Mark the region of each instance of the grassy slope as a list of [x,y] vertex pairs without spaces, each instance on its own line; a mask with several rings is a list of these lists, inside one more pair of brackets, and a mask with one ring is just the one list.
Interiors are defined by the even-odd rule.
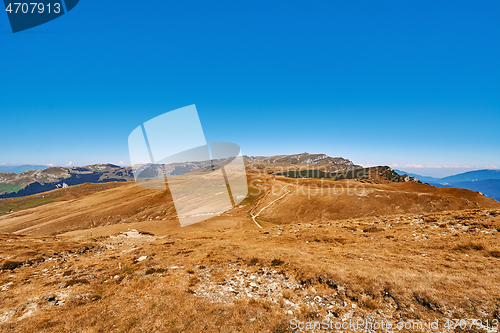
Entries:
[[[198,229],[187,227],[174,232],[145,222],[141,231],[157,233],[154,237],[145,233],[137,236],[103,237],[81,240],[58,237],[0,236],[3,246],[0,250],[1,257],[25,263],[21,268],[0,272],[0,286],[9,284],[0,306],[5,322],[0,324],[0,331],[80,331],[85,327],[86,332],[133,331],[196,332],[221,332],[222,327],[228,332],[288,332],[288,320],[295,318],[305,321],[326,317],[329,310],[335,315],[332,320],[340,320],[344,316],[351,316],[354,320],[368,316],[382,320],[381,314],[392,316],[393,321],[441,319],[440,332],[447,332],[442,326],[447,318],[476,318],[490,321],[500,315],[500,286],[497,279],[500,273],[500,210],[468,210],[417,215],[413,214],[332,221],[314,224],[305,223],[276,226],[262,230],[243,228]],[[266,288],[248,286],[251,282],[281,275],[298,282],[299,288],[288,288],[278,283],[278,297],[270,298]],[[247,270],[239,276],[245,281],[237,293],[227,290],[237,274],[234,269]],[[331,308],[315,300],[316,295],[330,303]],[[300,311],[289,307],[288,301],[300,305]],[[146,260],[136,262],[140,256],[147,256]],[[207,286],[213,287],[209,293],[205,292]],[[263,270],[276,273],[263,274]]]
[[8,214],[12,211],[16,211],[33,208],[47,204],[53,202],[53,200],[62,196],[63,195],[52,195],[54,196],[38,197],[32,197],[24,198],[20,200],[14,200],[10,201],[4,200],[0,201],[0,216]]
[[[315,222],[323,220],[333,220],[357,217],[411,213],[426,213],[439,211],[482,208],[500,208],[500,203],[468,190],[437,188],[424,184],[410,183],[394,183],[378,184],[364,183],[348,180],[335,181],[308,179],[293,179],[250,174],[249,196],[240,204],[241,207],[231,210],[228,214],[243,219],[250,220],[250,212],[256,213],[268,204],[282,195],[286,185],[289,193],[276,203],[267,208],[259,215],[259,219],[271,224],[283,224],[297,222]],[[45,193],[43,195],[72,194],[68,197],[61,198],[27,212],[20,211],[0,218],[0,232],[19,232],[27,234],[58,234],[88,228],[91,222],[96,226],[140,222],[149,220],[177,222],[176,213],[169,190],[151,190],[140,188],[132,182],[127,183],[78,185]],[[354,189],[363,187],[367,192],[360,196],[352,195]],[[0,200],[0,203],[13,201]],[[86,185],[89,189],[84,191]]]
[[61,198],[72,199],[89,195],[96,192],[107,189],[121,186],[123,183],[109,183],[105,184],[83,184],[62,189],[58,189],[47,192],[25,197],[12,198],[4,199],[0,199],[0,216],[6,215],[10,212],[16,212],[45,205],[61,199]]
[[[366,184],[368,195],[359,197],[325,195],[308,198],[293,186],[289,186],[290,193],[261,214],[264,229],[258,229],[248,215],[252,208],[260,209],[280,196],[283,188],[295,180],[260,177],[260,186],[251,186],[250,195],[239,208],[208,221],[184,228],[176,227],[168,191],[143,190],[132,183],[111,185],[93,184],[52,191],[44,195],[65,195],[54,202],[29,211],[15,213],[0,219],[6,228],[18,223],[26,230],[33,233],[70,232],[58,237],[0,236],[0,266],[14,260],[24,264],[21,268],[0,271],[0,286],[6,286],[0,304],[0,331],[80,331],[83,326],[90,332],[126,331],[219,332],[223,326],[230,332],[287,332],[287,321],[293,318],[304,320],[326,316],[329,310],[340,318],[351,315],[356,319],[368,315],[381,320],[379,312],[406,320],[417,319],[476,318],[492,320],[500,315],[500,270],[500,210],[486,209],[492,201],[468,190],[438,189],[422,184]],[[278,283],[278,297],[271,298],[261,285],[235,294],[227,289],[236,274],[234,269],[246,270],[243,278],[248,286],[252,275],[262,279],[263,270],[277,271],[274,275],[289,276],[300,284],[300,288],[288,289]],[[146,232],[140,237],[109,237],[132,228]],[[338,214],[356,216],[364,206],[373,215],[347,219],[337,218]],[[316,295],[329,300],[331,309],[311,300]],[[94,240],[89,238],[88,221],[97,222],[98,227],[93,229]],[[479,207],[469,211],[453,211],[453,206]],[[396,202],[406,214],[393,216]],[[355,186],[356,182],[341,181],[324,184],[341,184]],[[304,185],[319,185],[318,180],[303,180]],[[300,312],[290,307],[288,301],[300,305]],[[139,256],[147,256],[147,260],[136,262]],[[56,303],[55,299],[65,300],[64,304]],[[22,198],[26,202],[37,198]],[[247,292],[256,296],[245,297]]]
[[19,185],[16,185],[0,183],[0,194],[5,193],[9,193],[16,192],[22,189],[23,188]]

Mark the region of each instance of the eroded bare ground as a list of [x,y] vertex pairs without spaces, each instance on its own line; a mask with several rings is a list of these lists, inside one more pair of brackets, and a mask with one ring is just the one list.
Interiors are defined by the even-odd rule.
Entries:
[[467,210],[418,215],[413,214],[310,223],[290,224],[255,230],[234,227],[216,230],[190,230],[162,236],[153,235],[139,229],[101,238],[36,237],[1,234],[0,259],[0,330],[6,332],[64,331],[81,332],[163,331],[172,332],[287,332],[291,318],[307,321],[329,318],[333,320],[363,319],[392,321],[455,318],[500,319],[500,210]]

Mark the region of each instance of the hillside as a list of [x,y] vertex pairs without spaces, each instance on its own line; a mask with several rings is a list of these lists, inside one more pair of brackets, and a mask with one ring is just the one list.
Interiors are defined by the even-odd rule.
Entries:
[[94,239],[86,229],[56,237],[0,234],[0,296],[0,332],[76,332],[85,326],[85,332],[121,332],[136,331],[165,332],[291,332],[290,321],[343,323],[360,319],[388,323],[395,326],[400,322],[415,325],[413,331],[426,331],[419,323],[439,320],[439,332],[457,332],[453,318],[475,318],[482,322],[472,323],[470,332],[486,332],[486,321],[491,329],[500,318],[500,286],[497,278],[500,273],[500,210],[475,209],[425,214],[408,214],[316,222],[289,220],[289,224],[269,226],[263,229],[211,221],[204,226],[196,225],[174,230],[164,223],[153,221],[107,226],[94,229]]
[[469,181],[465,182],[461,182],[453,183],[453,187],[471,189],[471,190],[480,192],[500,202],[500,179],[489,179],[487,180]]
[[407,172],[402,170],[394,169],[394,171],[401,175],[407,174],[408,175],[416,178],[423,182],[428,183],[436,183],[441,179],[439,178],[429,176],[425,176],[418,174]]
[[321,168],[315,169],[311,168],[303,169],[302,168],[284,172],[274,172],[274,175],[279,176],[284,176],[290,178],[310,178],[334,180],[351,179],[357,179],[363,182],[367,181],[380,183],[387,182],[407,182],[409,181],[420,182],[417,178],[404,174],[401,175],[388,166],[382,166],[365,168],[358,166],[350,166],[343,169]]
[[250,162],[255,162],[267,164],[289,164],[293,165],[304,164],[310,164],[314,165],[319,164],[324,164],[326,163],[336,165],[354,166],[353,162],[347,159],[340,157],[331,157],[324,154],[319,154],[299,153],[301,154],[289,155],[279,155],[267,157],[256,157],[250,156],[245,159]]
[[[447,187],[471,189],[471,190],[480,192],[487,196],[500,202],[500,170],[476,170],[442,178],[436,178],[407,173],[409,175],[417,178],[422,181],[434,186],[446,188]],[[402,174],[406,173],[404,171],[394,170]]]
[[[3,194],[0,193],[0,198],[6,198],[26,196],[44,192],[59,188],[81,184],[89,182],[94,183],[102,183],[120,181],[129,181],[134,179],[132,172],[130,167],[124,168],[110,164],[98,164],[84,167],[71,167],[67,168],[59,167],[52,167],[44,169],[27,171],[18,174],[12,173],[0,173],[0,192],[3,188]],[[10,186],[11,190],[5,190]]]
[[[82,167],[53,167],[36,170],[31,170],[18,173],[10,172],[0,173],[0,198],[9,198],[33,195],[59,188],[87,183],[121,182],[134,180],[133,167],[122,167],[111,164],[96,164]],[[341,157],[330,157],[324,154],[313,154],[303,153],[294,155],[283,155],[268,157],[260,157],[244,156],[247,165],[274,166],[288,166],[304,165],[327,166],[332,171],[346,170],[346,168],[357,167],[350,161]],[[135,170],[140,170],[140,177],[148,177],[157,178],[160,174],[168,176],[184,174],[199,169],[210,168],[224,162],[226,160],[210,160],[180,163],[174,163],[165,165],[157,164],[138,165],[134,166]]]
[[451,176],[445,177],[440,179],[440,183],[443,182],[452,183],[477,181],[495,179],[500,179],[500,170],[474,170],[476,171],[471,171]]
[[[302,179],[295,179],[263,173],[259,168],[248,168],[249,196],[237,207],[212,220],[217,221],[230,220],[234,223],[255,225],[252,216],[261,211],[256,218],[261,225],[287,224],[292,221],[305,222],[383,215],[413,213],[426,213],[462,209],[489,209],[500,208],[500,203],[469,190],[440,188],[412,181],[404,182],[394,182],[384,178],[327,180],[310,178]],[[70,195],[61,196],[63,190],[78,192],[80,188],[92,187],[91,184],[59,189],[43,194],[45,201],[52,196],[58,199],[36,207],[23,210],[12,209],[11,213],[0,217],[0,232],[9,232],[40,235],[45,234],[58,234],[76,230],[87,229],[91,223],[98,227],[123,223],[132,223],[151,220],[177,228],[178,222],[172,199],[169,190],[150,190],[139,187],[133,181],[121,184],[111,183],[109,188],[96,191],[83,192],[77,197]],[[0,205],[8,203],[13,199],[1,199]],[[270,207],[262,209],[274,201]],[[32,200],[33,196],[24,199]]]
[[[222,326],[229,332],[290,332],[290,320],[310,321],[327,319],[333,323],[362,318],[381,321],[404,322],[440,320],[442,333],[456,330],[441,326],[455,318],[500,319],[500,291],[496,278],[500,272],[500,203],[471,190],[433,187],[405,176],[396,176],[388,166],[370,169],[346,168],[339,179],[293,178],[272,174],[286,164],[248,163],[249,195],[240,205],[206,221],[180,228],[169,190],[146,190],[131,182],[90,183],[61,188],[28,197],[0,199],[0,332],[75,331],[84,326],[88,332],[127,331],[220,332]],[[293,166],[309,170],[311,164]]]

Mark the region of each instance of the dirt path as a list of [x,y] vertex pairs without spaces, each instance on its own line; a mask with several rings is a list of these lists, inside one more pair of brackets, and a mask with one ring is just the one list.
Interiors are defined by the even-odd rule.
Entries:
[[251,212],[251,215],[252,219],[259,228],[263,228],[262,227],[256,220],[257,217],[267,208],[276,202],[281,199],[285,196],[291,192],[287,189],[285,188],[293,184],[289,184],[282,187],[282,190],[285,190],[285,193],[276,199],[271,202],[260,210],[257,214],[253,215]]

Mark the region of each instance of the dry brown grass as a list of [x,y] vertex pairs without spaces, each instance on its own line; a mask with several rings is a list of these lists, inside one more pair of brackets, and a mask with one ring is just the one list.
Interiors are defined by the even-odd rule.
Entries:
[[[240,226],[247,221],[252,211],[263,207],[281,195],[280,188],[287,187],[290,192],[280,202],[261,213],[257,219],[258,223],[267,227],[274,224],[305,223],[363,217],[410,213],[417,214],[466,209],[500,209],[500,203],[470,190],[438,188],[426,184],[385,182],[380,184],[364,183],[364,195],[357,196],[352,194],[353,189],[362,183],[355,180],[329,180],[307,179],[296,180],[283,177],[276,177],[248,169],[249,194],[241,204],[241,208],[231,210],[232,219],[227,219],[223,216],[211,219],[211,223],[218,228],[223,224]],[[46,196],[63,196],[53,202],[0,217],[0,232],[20,232],[24,234],[40,235],[70,233],[76,234],[80,230],[89,228],[92,222],[95,226],[94,231],[96,235],[103,236],[102,230],[112,230],[108,226],[126,223],[138,223],[149,220],[151,224],[167,225],[174,233],[178,227],[174,206],[169,190],[147,190],[136,186],[133,182],[110,185],[106,187],[102,184],[86,184],[47,192]],[[157,230],[153,229],[146,230],[141,226],[141,231],[153,235],[157,234]],[[430,223],[441,215],[432,214],[425,218]],[[0,199],[0,206],[8,204],[10,199]],[[379,231],[366,225],[367,233]],[[464,221],[458,213],[453,218],[458,221]],[[30,199],[16,198],[21,202]],[[194,230],[202,227],[193,225]]]
[[291,299],[293,295],[293,292],[291,290],[287,289],[282,292],[283,298],[287,299]]
[[[435,214],[431,220],[425,215],[400,215],[363,219],[339,220],[313,224],[291,224],[264,230],[228,229],[193,231],[170,235],[168,243],[162,238],[147,242],[140,238],[115,248],[104,249],[111,239],[103,238],[91,242],[57,238],[35,238],[6,235],[1,236],[3,247],[0,251],[3,258],[8,252],[11,262],[20,262],[24,265],[0,272],[0,286],[13,282],[2,294],[1,311],[15,311],[10,320],[0,325],[2,331],[77,331],[84,327],[93,332],[128,331],[218,332],[223,325],[231,331],[284,331],[291,316],[283,314],[284,300],[297,301],[308,295],[333,295],[339,303],[357,304],[356,311],[395,311],[405,318],[428,318],[454,316],[494,317],[500,306],[500,289],[497,278],[500,274],[499,247],[500,219],[495,211],[472,210],[459,212],[470,219],[458,219],[446,212]],[[285,290],[277,304],[263,299],[235,300],[233,304],[213,303],[197,296],[194,291],[203,281],[204,272],[210,267],[210,280],[222,287],[229,276],[229,264],[248,269],[256,275],[261,267],[269,267],[296,277],[304,289],[295,291]],[[38,301],[37,309],[44,309],[20,321],[16,319],[29,311],[29,299],[36,296],[40,298],[62,291],[68,294],[65,304],[54,306],[55,301]],[[302,313],[293,315],[303,319],[325,313],[302,304]],[[38,258],[63,258],[67,261],[27,261]],[[148,260],[134,263],[134,258],[147,254]],[[340,307],[333,310],[339,315],[348,310]],[[364,232],[370,227],[377,228],[377,232]],[[448,221],[446,227],[440,227],[440,221]],[[463,228],[465,223],[475,228]],[[130,247],[134,251],[122,252]]]
[[[25,230],[31,233],[52,233],[74,230],[62,236],[28,236],[0,234],[0,288],[6,288],[0,295],[0,330],[5,332],[64,331],[108,332],[113,331],[220,332],[222,327],[229,332],[286,332],[290,318],[311,319],[326,315],[326,309],[315,307],[303,300],[325,295],[335,306],[330,310],[340,317],[352,310],[364,315],[386,312],[401,318],[495,318],[500,310],[500,236],[500,212],[490,200],[470,191],[433,188],[423,184],[367,184],[369,193],[358,202],[347,196],[320,196],[309,199],[293,193],[263,212],[258,218],[264,229],[258,229],[248,214],[255,206],[262,207],[278,197],[271,194],[265,196],[254,190],[245,202],[247,206],[232,210],[231,215],[214,218],[210,223],[195,225],[180,229],[174,220],[168,191],[148,192],[130,184],[78,196],[54,213],[55,203],[0,219],[2,230]],[[201,297],[197,290],[210,282],[216,288],[225,289],[236,267],[248,276],[261,274],[265,269],[293,277],[301,287],[297,289],[283,289],[279,299],[235,298],[236,293],[229,293],[227,299],[218,301]],[[94,218],[101,226],[93,229],[95,238],[88,237],[88,230],[79,230]],[[138,238],[110,237],[133,228],[140,230]],[[296,302],[302,310],[289,315],[286,311],[287,302]],[[276,178],[276,184],[283,187],[292,180]],[[318,180],[304,180],[305,184],[318,184]],[[140,256],[147,256],[147,260],[137,261]],[[471,209],[458,211],[459,206]]]

